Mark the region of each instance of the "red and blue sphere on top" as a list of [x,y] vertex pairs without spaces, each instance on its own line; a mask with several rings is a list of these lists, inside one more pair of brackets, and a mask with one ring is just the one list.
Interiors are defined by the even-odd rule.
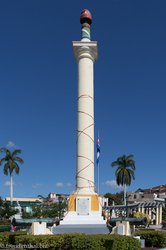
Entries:
[[89,10],[88,9],[84,9],[81,13],[80,19],[80,23],[83,24],[84,23],[88,23],[90,26],[92,22],[92,16]]

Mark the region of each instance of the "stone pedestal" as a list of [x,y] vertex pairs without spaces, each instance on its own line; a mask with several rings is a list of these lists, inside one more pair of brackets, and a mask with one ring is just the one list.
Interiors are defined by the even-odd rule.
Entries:
[[31,227],[31,231],[32,235],[44,235],[53,234],[46,226],[46,222],[33,222]]
[[117,234],[129,236],[131,235],[131,233],[129,221],[124,221],[120,222],[116,222],[117,232]]
[[76,194],[72,195],[71,194],[68,206],[68,211],[66,215],[62,221],[59,223],[62,225],[85,224],[89,225],[96,224],[102,224],[100,225],[106,224],[106,222],[101,214],[102,214],[102,208],[100,204],[100,199],[97,194],[95,195],[74,195]]

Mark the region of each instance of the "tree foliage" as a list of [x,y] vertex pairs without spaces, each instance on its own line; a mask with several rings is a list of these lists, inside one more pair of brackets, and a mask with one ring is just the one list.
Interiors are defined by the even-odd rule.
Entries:
[[131,184],[132,178],[134,181],[135,177],[135,173],[134,175],[135,167],[135,162],[133,158],[134,156],[132,154],[128,155],[129,156],[124,155],[120,157],[118,157],[116,161],[112,162],[112,167],[117,167],[115,174],[116,178],[117,185],[120,186],[120,185],[123,186],[124,190],[124,204],[126,207],[126,186],[129,186]]
[[122,185],[122,186],[126,185],[129,186],[131,184],[132,178],[134,181],[135,177],[134,173],[135,169],[135,162],[133,158],[134,156],[130,154],[131,155],[127,155],[129,156],[124,155],[120,157],[118,157],[116,161],[112,162],[112,167],[116,166],[117,167],[116,172],[115,171],[117,185]]
[[0,219],[3,220],[9,219],[11,216],[15,215],[18,211],[18,210],[13,208],[10,204],[9,202],[1,200],[3,199],[1,197],[0,199]]
[[150,223],[150,219],[149,215],[141,212],[134,212],[133,215],[134,218],[140,218],[144,219],[147,225]]
[[112,193],[107,193],[103,196],[106,198],[108,198],[108,203],[109,207],[111,205],[113,205],[113,201],[115,205],[121,205],[123,202],[123,192],[119,192],[118,194],[118,192],[114,194]]
[[12,176],[14,170],[16,174],[19,174],[20,168],[19,164],[23,164],[24,163],[23,159],[18,156],[20,153],[21,155],[21,150],[19,149],[13,150],[15,151],[10,151],[9,149],[5,148],[0,148],[0,153],[4,153],[5,154],[4,157],[0,158],[0,165],[4,165],[3,171],[5,175],[10,175],[10,201],[12,205],[13,195],[13,187]]
[[32,213],[29,213],[23,212],[22,217],[25,218],[62,218],[63,216],[64,210],[65,210],[67,206],[66,203],[62,202],[64,203],[60,203],[46,204],[34,205],[32,208]]
[[23,164],[24,163],[23,159],[18,156],[18,154],[21,154],[21,150],[19,149],[14,150],[13,152],[6,148],[1,148],[0,151],[1,152],[5,153],[5,156],[0,159],[0,165],[3,165],[4,163],[4,170],[3,170],[5,175],[11,174],[9,175],[11,176],[13,172],[14,170],[16,174],[19,174],[20,169],[19,164]]

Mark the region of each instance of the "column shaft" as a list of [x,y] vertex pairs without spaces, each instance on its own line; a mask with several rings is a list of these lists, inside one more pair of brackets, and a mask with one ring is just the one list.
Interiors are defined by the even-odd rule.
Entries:
[[77,183],[76,183],[78,191],[83,192],[90,190],[94,190],[94,108],[93,73],[93,61],[89,58],[81,58],[78,62],[78,122],[77,129],[78,127],[77,136]]
[[80,42],[73,42],[74,51],[75,55],[78,65],[78,93],[77,128],[77,156],[76,179],[76,194],[95,194],[94,175],[94,63],[97,58],[97,42],[88,41],[82,41]]

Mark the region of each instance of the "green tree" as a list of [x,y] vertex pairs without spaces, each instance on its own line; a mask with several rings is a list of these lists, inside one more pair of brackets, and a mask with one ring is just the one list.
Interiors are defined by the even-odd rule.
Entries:
[[62,203],[42,204],[34,205],[32,208],[32,213],[29,213],[23,212],[22,217],[25,218],[57,218],[63,218],[64,211],[67,207],[66,203],[62,202]]
[[126,207],[126,186],[129,186],[131,184],[132,178],[134,181],[135,177],[134,173],[135,169],[135,162],[132,154],[128,155],[129,156],[124,155],[120,157],[118,157],[116,161],[112,162],[112,167],[116,166],[117,167],[116,172],[115,171],[117,185],[119,185],[123,186],[124,190],[124,204]]
[[3,204],[3,200],[1,196],[0,199],[0,208]]
[[110,205],[108,206],[113,205],[113,201],[115,205],[121,205],[123,201],[123,192],[119,192],[121,193],[117,193],[113,194],[111,193],[107,193],[103,196],[106,198],[108,198],[108,205]]
[[149,225],[150,221],[150,219],[149,215],[141,212],[134,212],[133,214],[133,218],[141,218],[145,220],[146,226]]
[[3,158],[0,159],[0,165],[3,165],[4,163],[4,168],[3,170],[5,175],[10,175],[10,201],[12,205],[13,199],[13,185],[12,176],[14,170],[16,174],[19,174],[20,169],[19,164],[23,164],[24,163],[23,159],[18,156],[20,153],[21,155],[21,150],[19,149],[14,150],[13,152],[6,148],[2,148],[1,147],[0,152],[5,154]]
[[0,219],[6,220],[8,219],[15,214],[19,213],[18,212],[18,210],[13,208],[14,207],[11,207],[9,203],[7,201],[3,201],[1,198],[0,213]]

